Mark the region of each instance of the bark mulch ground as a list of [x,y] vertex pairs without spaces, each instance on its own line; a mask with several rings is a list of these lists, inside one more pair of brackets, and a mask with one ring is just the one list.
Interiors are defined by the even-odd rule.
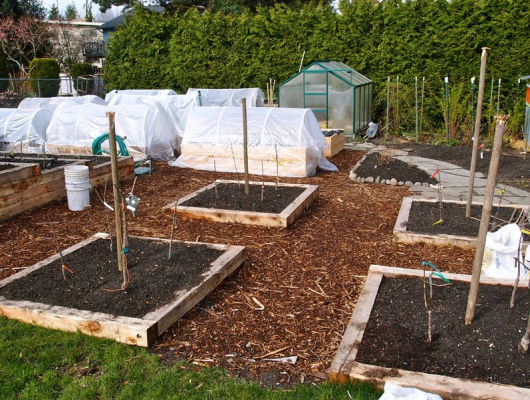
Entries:
[[[525,157],[516,151],[505,148],[501,155],[497,180],[498,184],[504,184],[518,188],[523,190],[530,191],[530,156]],[[472,146],[444,146],[410,143],[400,143],[388,147],[411,149],[410,155],[448,162],[469,170],[471,161],[472,150]],[[480,149],[477,158],[476,172],[477,171],[487,175],[491,158],[491,153],[488,148],[483,151],[483,157],[480,156]]]
[[474,322],[468,326],[463,324],[469,290],[468,283],[454,282],[448,286],[434,287],[433,300],[429,301],[429,308],[432,312],[432,342],[428,343],[428,317],[424,302],[423,279],[405,278],[384,278],[356,358],[361,363],[420,372],[526,387],[530,387],[530,376],[528,369],[530,354],[523,354],[518,351],[518,346],[527,324],[529,301],[527,289],[521,289],[517,292],[516,307],[509,309],[512,287],[481,285]]
[[262,193],[262,185],[249,185],[249,195],[245,195],[245,185],[243,181],[241,184],[217,184],[217,191],[213,188],[202,192],[193,198],[182,204],[184,206],[243,211],[258,212],[279,214],[299,196],[306,188],[302,188],[279,186],[276,188],[272,186],[263,186],[263,201],[261,201]]
[[[343,151],[330,160],[339,168],[339,172],[320,172],[314,177],[303,179],[280,179],[284,182],[320,184],[319,198],[287,229],[179,219],[175,239],[246,246],[247,260],[235,275],[228,279],[168,330],[153,348],[167,363],[182,358],[201,365],[216,365],[224,367],[231,373],[277,387],[291,383],[312,380],[318,381],[332,362],[371,264],[416,268],[421,268],[422,261],[432,262],[444,271],[470,273],[474,252],[468,249],[394,243],[392,232],[403,196],[407,194],[407,189],[388,185],[361,185],[348,180],[349,172],[364,155],[359,152]],[[66,202],[55,203],[21,215],[0,224],[1,277],[6,277],[57,252],[47,219],[50,214],[62,249],[75,244],[98,232],[107,232],[106,209],[93,192],[91,196],[92,208],[81,212],[68,211]],[[160,211],[163,206],[193,192],[217,179],[236,179],[235,174],[200,171],[170,167],[163,163],[154,163],[153,175],[139,178],[134,191],[142,199],[135,218],[129,221],[130,235],[169,238],[173,217]],[[295,365],[266,361],[262,359],[297,355],[298,359]],[[264,305],[263,310],[253,301],[253,297]],[[106,202],[112,202],[108,192]],[[122,190],[130,191],[130,184]]]
[[11,300],[23,300],[121,316],[138,318],[167,304],[174,300],[176,291],[187,290],[202,282],[201,273],[224,252],[200,244],[190,245],[179,243],[172,243],[172,257],[168,258],[168,244],[130,237],[127,261],[130,279],[126,291],[119,291],[123,282],[122,273],[118,271],[116,251],[111,251],[108,240],[101,239],[91,243],[74,252],[64,256],[65,265],[71,272],[65,272],[63,277],[61,260],[57,260],[33,272],[25,277],[0,288],[0,295]]
[[404,182],[409,181],[413,183],[417,182],[435,184],[438,182],[435,178],[430,178],[429,174],[413,165],[408,164],[400,160],[389,157],[391,156],[385,157],[385,153],[372,153],[367,156],[355,170],[355,172],[359,177],[364,178],[373,177],[375,180],[378,176],[381,179],[390,179],[394,178],[398,181]]
[[[444,202],[440,210],[440,202],[429,202],[413,201],[407,224],[407,231],[428,234],[445,234],[463,236],[477,236],[479,229],[482,210],[482,206],[474,205],[471,208],[471,218],[466,218],[466,205]],[[514,208],[506,207],[499,207],[497,213],[497,207],[493,207],[490,218],[490,230],[495,230],[509,223],[515,223],[520,218],[522,210],[518,209],[514,214]],[[441,219],[443,219],[442,223],[434,224]],[[525,240],[529,239],[526,234]]]

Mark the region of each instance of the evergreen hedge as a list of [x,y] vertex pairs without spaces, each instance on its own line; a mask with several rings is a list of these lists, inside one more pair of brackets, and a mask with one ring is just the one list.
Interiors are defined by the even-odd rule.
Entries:
[[30,63],[30,75],[32,89],[39,97],[52,97],[58,95],[60,84],[60,68],[58,63],[55,59],[49,58],[34,58]]
[[[291,8],[282,5],[234,15],[206,12],[201,15],[193,9],[182,15],[158,14],[139,9],[117,31],[110,40],[104,78],[109,89],[142,88],[171,88],[184,93],[188,87],[260,87],[265,91],[269,78],[276,79],[278,84],[297,72],[302,54],[306,50],[304,65],[319,59],[333,59],[342,61],[374,81],[374,120],[385,124],[387,77],[391,76],[391,131],[406,133],[414,132],[414,77],[419,76],[419,94],[425,76],[422,130],[442,134],[445,129],[445,104],[443,78],[448,75],[450,82],[450,116],[451,138],[469,137],[472,127],[472,116],[470,100],[470,78],[477,76],[476,99],[482,47],[489,47],[485,97],[485,120],[489,122],[496,111],[498,78],[502,78],[500,108],[505,113],[512,113],[522,102],[523,89],[517,87],[517,78],[530,74],[530,43],[526,33],[530,31],[530,3],[517,0],[384,0],[378,3],[373,0],[341,1],[339,14],[324,6],[306,5],[301,8]],[[512,118],[512,129],[518,132],[520,119]]]

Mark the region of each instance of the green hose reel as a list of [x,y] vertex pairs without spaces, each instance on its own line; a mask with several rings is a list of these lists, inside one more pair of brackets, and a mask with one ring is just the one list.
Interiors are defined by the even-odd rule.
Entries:
[[[92,144],[92,153],[95,155],[100,155],[104,153],[109,153],[108,151],[102,150],[101,146],[105,141],[109,139],[109,135],[110,134],[106,133],[101,135],[94,140]],[[129,154],[123,138],[117,135],[116,136],[116,140],[118,144],[119,148],[118,153],[119,156],[129,156]]]

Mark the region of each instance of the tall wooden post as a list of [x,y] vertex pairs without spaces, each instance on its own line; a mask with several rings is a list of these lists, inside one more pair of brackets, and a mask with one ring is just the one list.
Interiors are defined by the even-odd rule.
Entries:
[[109,112],[106,113],[109,119],[109,143],[111,158],[111,163],[112,179],[114,202],[114,206],[116,226],[117,253],[118,259],[118,267],[119,271],[123,271],[122,242],[122,224],[120,208],[121,206],[120,196],[119,177],[117,150],[115,130],[115,112]]
[[496,116],[497,123],[495,133],[491,159],[488,174],[488,179],[484,199],[481,219],[476,248],[467,306],[465,318],[465,325],[469,325],[473,322],[478,294],[480,276],[485,248],[486,237],[489,227],[489,223],[495,189],[498,167],[500,159],[503,135],[506,128],[506,122],[509,116]]
[[243,123],[243,139],[244,161],[244,168],[245,190],[245,194],[248,195],[250,194],[249,182],[248,161],[248,146],[247,123],[247,115],[246,98],[242,98]]
[[481,64],[479,82],[479,90],[477,103],[477,107],[473,140],[473,146],[470,170],[470,176],[468,186],[466,212],[466,218],[470,218],[471,214],[471,207],[473,196],[474,183],[478,148],[479,142],[479,137],[481,125],[482,111],[484,92],[487,55],[487,51],[490,48],[484,47],[482,49]]

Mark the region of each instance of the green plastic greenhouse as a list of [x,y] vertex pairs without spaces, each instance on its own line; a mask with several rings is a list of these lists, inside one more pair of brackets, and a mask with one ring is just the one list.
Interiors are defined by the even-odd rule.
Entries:
[[322,128],[327,129],[344,129],[346,135],[353,135],[360,130],[366,127],[371,120],[372,108],[373,85],[371,80],[339,61],[318,61],[313,63],[281,84],[278,89],[278,106],[289,108],[311,108]]

